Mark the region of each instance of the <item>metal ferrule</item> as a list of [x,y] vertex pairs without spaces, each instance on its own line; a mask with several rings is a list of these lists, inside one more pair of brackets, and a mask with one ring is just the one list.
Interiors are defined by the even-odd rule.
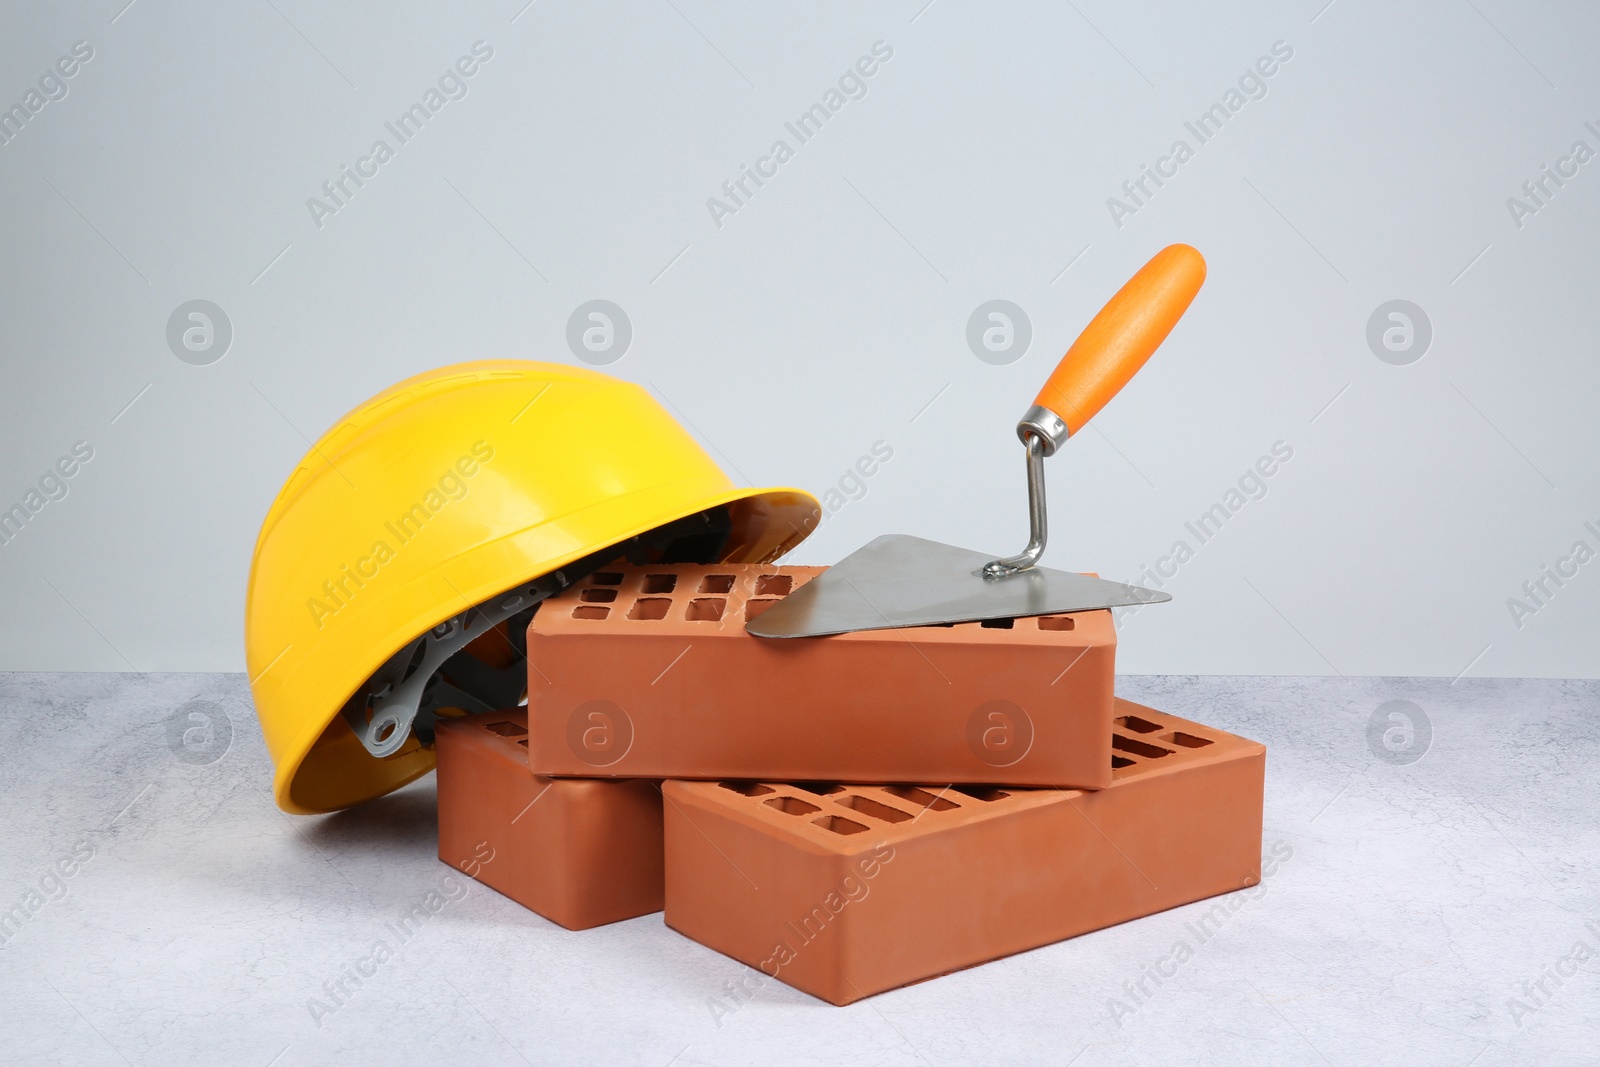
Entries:
[[1069,431],[1066,423],[1050,410],[1038,405],[1029,408],[1017,425],[1018,436],[1025,444],[1030,437],[1036,437],[1041,443],[1043,456],[1049,457],[1068,439]]

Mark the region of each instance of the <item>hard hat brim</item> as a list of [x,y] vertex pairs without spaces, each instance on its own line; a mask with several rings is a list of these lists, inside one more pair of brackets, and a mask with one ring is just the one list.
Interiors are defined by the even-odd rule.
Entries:
[[[786,487],[693,492],[680,485],[656,487],[664,506],[659,509],[636,497],[605,500],[592,507],[593,528],[617,532],[600,542],[572,534],[573,516],[564,516],[560,531],[531,529],[478,548],[431,576],[446,587],[446,595],[426,598],[436,605],[431,614],[418,615],[414,630],[417,637],[465,609],[516,586],[673,521],[724,506],[731,519],[732,532],[717,559],[703,562],[761,563],[776,560],[810,534],[822,516],[817,500],[804,490]],[[382,760],[368,754],[339,712],[356,690],[340,694],[320,694],[319,701],[338,696],[310,718],[279,759],[273,783],[274,798],[281,809],[292,814],[319,814],[339,810],[389,793],[427,774],[434,766],[434,750],[412,737],[398,753]],[[363,649],[359,651],[330,649],[330,655],[366,655],[356,673],[365,680],[397,649]],[[651,521],[630,525],[617,522],[611,512],[653,515]],[[251,685],[269,680],[258,675]]]

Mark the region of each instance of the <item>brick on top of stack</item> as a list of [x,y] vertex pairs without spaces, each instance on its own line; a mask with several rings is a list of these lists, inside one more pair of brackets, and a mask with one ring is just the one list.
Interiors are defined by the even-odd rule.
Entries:
[[959,782],[1088,788],[1110,785],[1112,697],[1116,636],[1108,611],[852,633],[820,638],[773,640],[749,636],[743,624],[822,571],[816,567],[720,564],[615,568],[596,573],[541,606],[528,631],[531,767],[543,775],[705,779],[724,777],[927,783]]

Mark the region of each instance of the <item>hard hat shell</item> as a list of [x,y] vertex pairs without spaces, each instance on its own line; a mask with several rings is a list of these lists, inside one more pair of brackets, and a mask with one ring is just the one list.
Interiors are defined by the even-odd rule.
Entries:
[[737,489],[701,447],[643,388],[588,369],[528,361],[498,360],[456,364],[411,377],[355,408],[313,445],[271,505],[254,549],[246,606],[246,657],[255,705],[275,768],[274,797],[283,811],[304,814],[332,811],[385,794],[428,772],[434,765],[433,749],[414,738],[385,760],[371,756],[340,714],[342,707],[387,660],[427,631],[504,591],[685,516],[726,507],[732,530],[716,561],[761,562],[776,559],[808,535],[821,515],[815,498],[797,488]]

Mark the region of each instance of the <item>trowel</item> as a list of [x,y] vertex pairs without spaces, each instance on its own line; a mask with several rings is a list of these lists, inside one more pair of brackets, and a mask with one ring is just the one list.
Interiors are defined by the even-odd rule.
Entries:
[[1057,614],[1168,601],[1169,593],[1037,566],[1048,540],[1043,461],[1082,429],[1149,359],[1188,307],[1205,279],[1205,261],[1194,248],[1176,243],[1161,250],[1112,297],[1073,343],[1016,427],[1026,451],[1030,538],[1022,553],[1005,558],[907,535],[881,535],[746,623],[748,633],[769,638],[815,637],[850,632]]

